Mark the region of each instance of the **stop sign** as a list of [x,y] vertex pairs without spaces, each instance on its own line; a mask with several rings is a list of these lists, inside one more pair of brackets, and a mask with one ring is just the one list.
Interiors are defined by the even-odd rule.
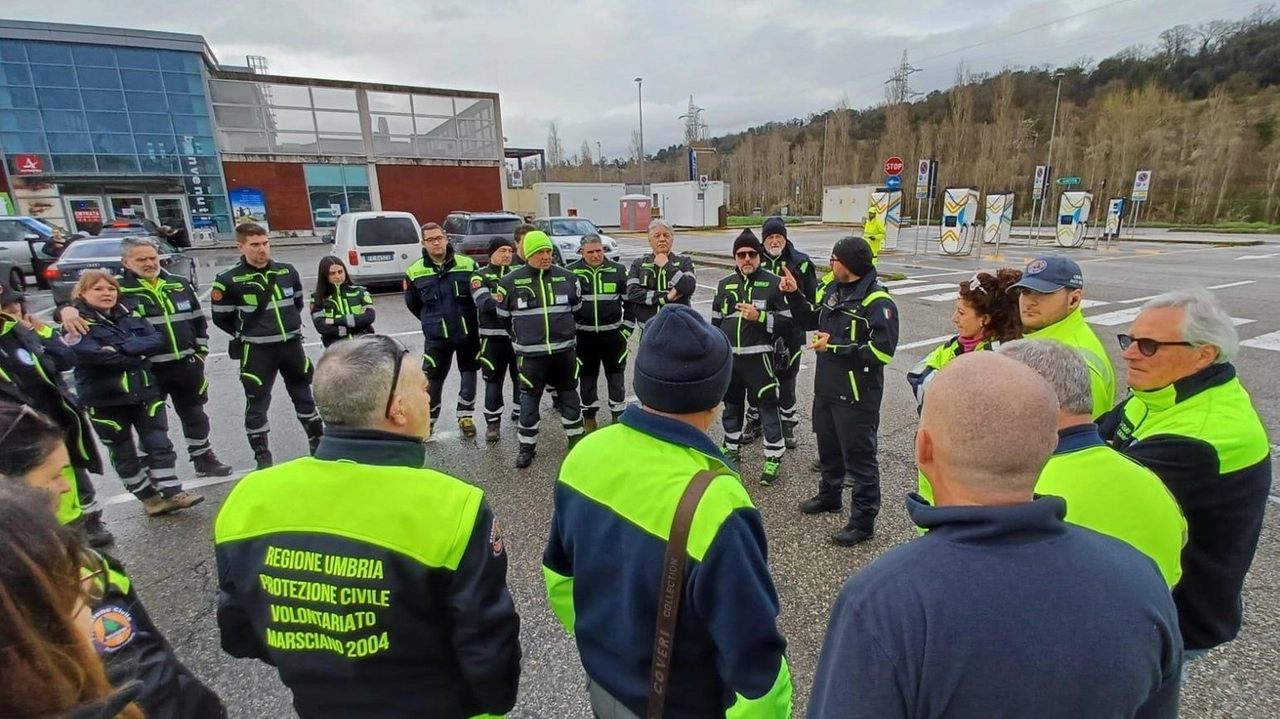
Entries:
[[891,176],[897,176],[901,174],[904,168],[904,161],[899,156],[892,156],[885,161],[884,166],[885,174]]

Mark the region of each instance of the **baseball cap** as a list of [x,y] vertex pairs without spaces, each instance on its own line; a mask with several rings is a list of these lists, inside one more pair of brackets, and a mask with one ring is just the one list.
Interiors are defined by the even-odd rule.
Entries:
[[1076,289],[1083,289],[1083,277],[1081,269],[1074,260],[1060,255],[1050,255],[1034,258],[1026,267],[1021,281],[1013,285],[1010,289],[1021,288],[1044,294],[1052,293],[1065,288]]

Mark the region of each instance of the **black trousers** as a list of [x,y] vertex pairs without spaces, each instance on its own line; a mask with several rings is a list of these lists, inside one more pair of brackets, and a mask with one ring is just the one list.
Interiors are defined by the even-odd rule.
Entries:
[[[168,497],[181,492],[182,488],[175,471],[176,455],[168,435],[168,423],[163,401],[155,400],[151,402],[120,406],[90,407],[89,415],[99,437],[107,449],[112,466],[121,478],[126,489],[140,500],[150,499],[158,494]],[[142,456],[137,455],[139,444],[142,450]]]
[[813,427],[816,437],[819,459],[822,467],[819,494],[841,500],[845,475],[853,478],[852,507],[848,526],[871,531],[881,503],[880,481],[877,452],[879,417],[878,406],[872,414],[864,407],[825,399],[820,395],[815,397],[813,409]]
[[241,380],[246,396],[245,430],[249,436],[264,435],[269,432],[268,415],[277,374],[281,377],[294,406],[296,416],[305,425],[318,417],[311,389],[313,367],[304,350],[301,337],[286,342],[265,344],[245,344],[241,362]]
[[[779,408],[784,431],[789,433],[799,422],[798,411],[797,380],[800,368],[800,359],[803,351],[800,345],[794,347],[788,346],[785,340],[779,339],[776,344],[774,359],[775,372],[779,386]],[[747,421],[752,422],[759,420],[759,411],[754,398],[748,397]]]
[[580,396],[584,417],[595,417],[599,409],[598,379],[602,366],[605,374],[610,412],[616,414],[624,410],[626,406],[625,377],[626,360],[629,351],[627,340],[619,329],[602,332],[578,332],[576,352],[580,365]]
[[578,363],[573,350],[568,350],[549,355],[518,356],[518,368],[521,381],[521,411],[517,437],[522,446],[536,446],[541,417],[539,405],[545,388],[553,388],[559,396],[561,421],[567,437],[571,438],[581,435],[583,431],[581,406],[577,388],[578,380]]
[[470,417],[474,412],[477,387],[477,374],[481,366],[478,355],[480,348],[477,340],[470,340],[465,344],[456,344],[443,342],[427,341],[424,346],[423,370],[427,377],[430,397],[430,413],[433,424],[439,419],[442,402],[443,387],[455,358],[461,375],[460,387],[456,411],[456,418]]
[[210,423],[204,407],[208,400],[208,382],[205,376],[204,362],[193,355],[176,361],[153,363],[153,370],[157,378],[162,400],[169,398],[180,421],[188,451],[188,456],[192,459],[208,452],[211,448],[210,439]]
[[485,393],[483,414],[487,423],[500,422],[504,407],[503,386],[507,377],[511,380],[513,405],[518,407],[520,403],[520,383],[516,357],[509,336],[481,336],[480,341],[479,362],[481,366],[481,374],[485,384]]
[[775,460],[782,458],[785,448],[778,402],[778,385],[771,362],[771,353],[735,355],[732,379],[724,397],[722,417],[726,449],[737,450],[742,436],[744,414],[748,397],[753,398],[759,407],[764,438],[764,457]]

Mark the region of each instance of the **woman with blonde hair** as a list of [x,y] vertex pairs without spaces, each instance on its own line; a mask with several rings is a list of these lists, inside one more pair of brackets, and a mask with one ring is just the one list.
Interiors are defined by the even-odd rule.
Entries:
[[[142,502],[148,515],[154,516],[188,508],[203,501],[203,496],[183,490],[175,471],[176,455],[168,435],[167,414],[148,357],[165,352],[165,338],[144,319],[130,314],[119,302],[119,282],[105,270],[87,270],[81,276],[73,294],[74,304],[89,329],[72,347],[76,358],[75,378],[78,398],[87,408],[97,434],[107,448],[111,462],[127,489]],[[143,454],[140,462],[134,437],[135,432]]]

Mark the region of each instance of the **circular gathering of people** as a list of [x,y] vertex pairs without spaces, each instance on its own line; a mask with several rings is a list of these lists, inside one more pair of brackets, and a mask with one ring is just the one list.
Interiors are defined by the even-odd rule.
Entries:
[[[879,241],[844,236],[821,265],[794,246],[780,217],[732,241],[734,269],[717,282],[708,319],[690,307],[698,286],[693,260],[674,252],[674,228],[658,219],[649,228],[650,251],[627,267],[608,259],[600,236],[584,236],[578,261],[560,267],[548,235],[527,225],[489,243],[487,265],[455,252],[438,224],[422,226],[422,255],[404,277],[404,304],[422,323],[422,364],[400,340],[374,332],[374,302],[335,256],[322,259],[310,303],[296,267],[272,259],[267,231],[251,223],[235,228],[241,262],[219,273],[210,290],[211,322],[228,336],[246,398],[244,427],[257,467],[232,488],[214,522],[218,626],[225,653],[275,665],[300,717],[500,717],[515,707],[521,671],[520,618],[509,590],[503,529],[482,488],[429,467],[425,442],[440,425],[443,385],[455,361],[461,378],[454,419],[462,436],[473,437],[480,378],[486,441],[497,441],[510,396],[520,469],[535,462],[543,391],[550,391],[569,445],[553,484],[554,507],[542,559],[547,603],[578,648],[595,717],[790,717],[795,693],[763,522],[744,485],[743,446],[761,440],[760,485],[775,485],[800,430],[800,358],[812,352],[816,493],[797,508],[810,515],[849,511],[831,542],[852,547],[873,538],[882,503],[877,447],[886,369],[898,349],[899,310],[877,271]],[[809,717],[1177,717],[1184,667],[1240,633],[1243,580],[1256,552],[1271,480],[1271,452],[1264,427],[1233,367],[1240,346],[1232,320],[1208,290],[1176,290],[1148,300],[1119,342],[1129,389],[1119,404],[1109,353],[1083,317],[1084,273],[1072,258],[1050,254],[1017,269],[984,270],[961,282],[952,319],[957,333],[907,373],[920,417],[914,446],[918,485],[905,507],[920,536],[888,551],[849,578],[834,601],[807,704]],[[0,287],[0,717],[226,717],[221,700],[183,665],[144,607],[123,565],[103,549],[112,543],[88,474],[102,472],[95,434],[125,487],[152,517],[186,509],[204,500],[179,481],[165,403],[172,401],[196,476],[230,476],[209,442],[206,315],[191,283],[161,270],[153,241],[122,241],[123,273],[86,270],[54,326],[26,312],[22,294]],[[279,375],[310,444],[309,456],[276,463],[266,413]],[[327,349],[314,366],[302,347],[305,311]],[[625,371],[633,333],[639,333],[628,404]],[[608,416],[596,385],[604,371]]]

